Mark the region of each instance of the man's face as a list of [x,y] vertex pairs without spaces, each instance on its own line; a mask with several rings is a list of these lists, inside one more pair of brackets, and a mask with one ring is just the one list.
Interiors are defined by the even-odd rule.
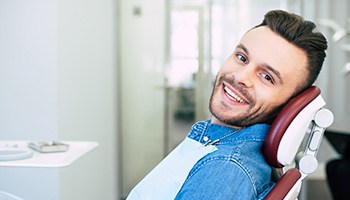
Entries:
[[297,47],[272,31],[267,26],[263,26],[251,30],[245,34],[233,53],[227,60],[217,74],[216,80],[210,102],[210,110],[213,116],[211,122],[236,127],[241,127],[261,122],[264,122],[275,115],[278,110],[293,94],[305,81],[308,73],[307,68],[307,57],[303,50]]

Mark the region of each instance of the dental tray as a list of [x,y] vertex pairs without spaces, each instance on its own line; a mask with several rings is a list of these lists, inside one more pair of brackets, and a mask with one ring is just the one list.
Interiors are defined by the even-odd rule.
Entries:
[[44,153],[60,152],[64,152],[68,150],[69,149],[69,145],[61,142],[50,140],[48,141],[31,142],[27,145],[31,148],[39,152]]

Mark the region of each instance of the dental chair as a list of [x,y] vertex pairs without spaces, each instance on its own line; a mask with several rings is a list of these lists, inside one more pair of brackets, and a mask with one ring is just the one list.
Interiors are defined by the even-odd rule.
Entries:
[[277,176],[275,185],[265,198],[265,200],[276,200],[289,199],[287,200],[297,199],[303,180],[317,169],[318,163],[316,157],[325,129],[333,123],[334,118],[332,112],[324,108],[325,102],[320,94],[320,90],[317,86],[312,86],[291,100],[281,111],[272,123],[266,138],[263,149],[265,158],[270,165],[275,169]]

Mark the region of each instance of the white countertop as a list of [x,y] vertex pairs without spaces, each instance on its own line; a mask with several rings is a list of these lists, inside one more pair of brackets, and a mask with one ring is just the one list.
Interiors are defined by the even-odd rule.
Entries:
[[[68,166],[78,159],[92,150],[98,146],[98,142],[84,141],[60,141],[69,145],[69,149],[65,152],[45,153],[41,153],[34,150],[32,156],[29,158],[7,161],[0,161],[0,167],[5,167],[3,166],[10,167],[64,167]],[[6,147],[27,148],[29,141],[0,141],[0,149]]]

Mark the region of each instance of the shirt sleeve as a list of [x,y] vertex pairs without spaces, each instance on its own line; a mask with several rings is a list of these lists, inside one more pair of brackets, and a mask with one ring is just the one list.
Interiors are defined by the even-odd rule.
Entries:
[[175,198],[177,200],[202,199],[219,200],[242,199],[246,200],[253,199],[257,199],[257,195],[248,175],[240,165],[240,164],[236,162],[231,160],[221,159],[213,159],[199,166],[195,166],[190,173],[182,187]]

